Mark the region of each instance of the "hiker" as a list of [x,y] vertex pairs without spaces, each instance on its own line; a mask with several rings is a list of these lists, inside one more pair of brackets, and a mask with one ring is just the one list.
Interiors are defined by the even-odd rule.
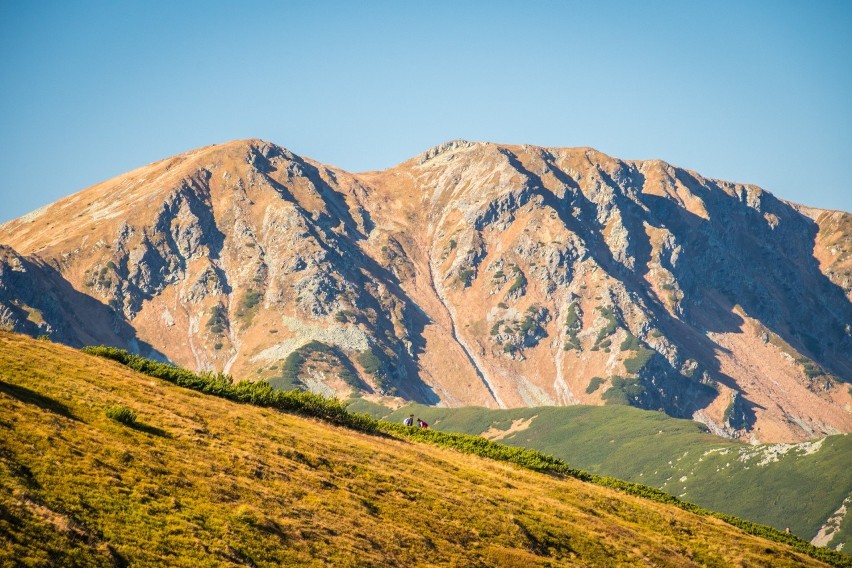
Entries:
[[424,429],[428,428],[428,424],[424,421],[419,418],[417,419],[418,427],[420,428],[424,428]]
[[403,422],[404,426],[408,426],[409,427],[413,426],[414,422],[414,416],[415,415],[411,414],[403,420]]

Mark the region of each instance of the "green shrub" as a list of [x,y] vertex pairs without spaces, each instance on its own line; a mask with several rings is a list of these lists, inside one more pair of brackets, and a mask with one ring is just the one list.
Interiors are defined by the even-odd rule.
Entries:
[[608,404],[618,404],[629,405],[633,402],[637,402],[645,395],[646,389],[639,379],[632,378],[626,379],[619,376],[614,376],[611,380],[612,386],[603,393],[602,398]]
[[510,295],[517,291],[521,291],[522,296],[525,291],[528,282],[523,272],[517,269],[515,279],[510,287],[507,292],[507,295]]
[[215,334],[221,334],[227,326],[228,323],[226,310],[222,304],[218,304],[211,309],[211,316],[207,323],[208,330]]
[[630,374],[635,374],[642,370],[650,360],[656,353],[654,350],[645,348],[640,348],[636,354],[630,358],[624,360],[625,369]]
[[602,377],[596,376],[591,379],[589,384],[586,389],[586,394],[591,394],[597,390],[605,381]]
[[468,287],[472,282],[475,276],[475,270],[471,269],[463,269],[459,274],[459,280],[463,283],[464,287]]
[[106,416],[122,424],[131,425],[135,424],[137,417],[136,413],[128,407],[121,405],[117,405],[106,408],[105,412]]
[[263,293],[250,289],[248,291],[243,299],[243,305],[246,309],[250,309],[259,304],[263,297]]
[[537,323],[534,319],[532,315],[528,314],[522,322],[521,322],[519,330],[522,334],[527,334],[527,333],[537,329],[539,327]]
[[635,336],[632,333],[628,332],[627,336],[622,342],[620,346],[620,351],[638,351],[642,346],[640,340]]
[[598,309],[606,321],[604,327],[598,332],[597,341],[598,344],[605,338],[612,334],[615,330],[618,324],[611,307],[603,307]]
[[382,365],[381,360],[372,349],[368,349],[358,354],[358,361],[366,373],[374,375],[380,371]]
[[565,327],[569,329],[574,329],[575,327],[579,329],[578,324],[581,323],[579,318],[578,307],[578,302],[574,301],[569,304],[567,311],[567,314],[565,323]]

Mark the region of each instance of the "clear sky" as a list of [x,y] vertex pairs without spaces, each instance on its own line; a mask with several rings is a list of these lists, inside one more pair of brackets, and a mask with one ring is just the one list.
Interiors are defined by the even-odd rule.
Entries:
[[257,136],[300,154],[353,171],[386,168],[452,138],[552,146],[589,146],[625,159],[659,158],[713,177],[759,185],[780,197],[818,207],[852,210],[852,1],[525,1],[333,2],[311,1],[66,1],[0,0],[0,223],[130,169],[198,146]]

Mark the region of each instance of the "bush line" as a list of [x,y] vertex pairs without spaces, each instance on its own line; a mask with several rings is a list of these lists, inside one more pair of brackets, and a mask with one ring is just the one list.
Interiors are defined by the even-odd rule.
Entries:
[[208,372],[196,373],[168,364],[147,359],[118,348],[101,346],[82,348],[83,352],[115,361],[141,373],[168,381],[180,386],[231,400],[316,418],[366,433],[383,434],[397,438],[423,442],[490,459],[511,463],[530,470],[569,477],[676,507],[699,515],[717,518],[750,534],[788,545],[797,551],[836,566],[852,567],[852,557],[824,547],[817,547],[798,537],[761,524],[706,509],[654,488],[573,468],[560,459],[531,449],[503,445],[479,436],[416,428],[373,418],[366,414],[348,412],[341,400],[301,391],[282,391],[273,389],[266,381],[253,382],[245,381],[234,382],[230,375]]
[[377,421],[368,415],[351,413],[346,410],[346,406],[338,399],[329,399],[317,394],[301,391],[284,391],[276,390],[268,383],[264,381],[253,382],[245,381],[234,382],[232,376],[221,373],[196,373],[164,363],[150,360],[117,348],[101,346],[97,347],[83,347],[83,352],[115,361],[141,373],[168,381],[183,387],[238,402],[273,408],[283,411],[318,418],[332,423],[366,432],[376,432]]

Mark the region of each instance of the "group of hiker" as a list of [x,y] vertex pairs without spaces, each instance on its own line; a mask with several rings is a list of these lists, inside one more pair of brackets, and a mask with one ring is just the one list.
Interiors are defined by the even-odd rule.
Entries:
[[[415,422],[414,414],[411,414],[402,421],[405,426],[413,427]],[[417,427],[425,429],[429,427],[427,423],[419,418],[416,418]]]

